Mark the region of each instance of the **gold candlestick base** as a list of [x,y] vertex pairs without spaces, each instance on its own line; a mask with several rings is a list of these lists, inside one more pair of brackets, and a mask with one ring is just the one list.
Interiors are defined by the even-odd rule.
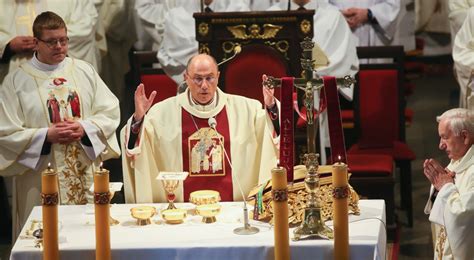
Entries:
[[328,227],[327,227],[322,219],[321,208],[317,200],[316,193],[317,188],[319,187],[318,160],[319,155],[314,153],[309,153],[304,155],[305,165],[308,171],[304,181],[306,190],[308,191],[308,202],[305,209],[305,213],[303,221],[301,225],[293,231],[294,236],[292,240],[297,241],[303,239],[333,239],[333,231]]
[[294,236],[293,239],[294,241],[310,239],[333,239],[333,232],[330,228],[326,226],[324,222],[322,221],[320,208],[305,208],[305,215],[303,223],[297,228],[293,232]]

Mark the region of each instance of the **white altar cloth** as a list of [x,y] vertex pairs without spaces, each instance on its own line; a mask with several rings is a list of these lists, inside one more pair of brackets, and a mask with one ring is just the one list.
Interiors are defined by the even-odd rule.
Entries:
[[[222,207],[221,213],[217,217],[217,222],[209,224],[201,223],[201,216],[189,215],[183,224],[172,225],[164,223],[159,214],[153,218],[153,224],[145,226],[137,226],[135,221],[130,214],[130,208],[138,205],[131,204],[114,204],[111,208],[111,216],[120,221],[119,225],[111,226],[111,239],[112,259],[224,259],[229,260],[236,259],[274,259],[274,234],[272,228],[269,224],[250,220],[250,224],[259,228],[260,232],[254,235],[237,235],[233,233],[234,228],[242,226],[243,211],[241,202],[221,203]],[[385,259],[386,249],[385,207],[384,200],[360,200],[361,215],[357,216],[351,215],[349,219],[350,253],[350,259]],[[60,259],[77,260],[95,259],[95,236],[93,206],[88,204],[81,206],[59,206],[60,229],[59,234]],[[333,259],[333,240],[308,240],[295,242],[290,240],[291,259]],[[27,223],[12,249],[10,260],[42,259],[42,253],[39,249],[34,247],[33,239],[23,237],[32,220],[41,220],[41,207],[35,207],[30,215]],[[185,203],[176,206],[192,211],[193,205]],[[164,209],[167,204],[147,204],[155,206],[159,210]],[[293,233],[290,229],[290,238]],[[331,222],[326,223],[331,227]]]

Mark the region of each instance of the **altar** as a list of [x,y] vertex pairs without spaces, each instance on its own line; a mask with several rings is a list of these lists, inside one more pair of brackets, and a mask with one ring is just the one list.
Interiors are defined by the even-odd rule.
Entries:
[[[202,223],[200,216],[193,214],[194,205],[187,203],[175,204],[180,208],[187,209],[189,214],[183,224],[166,224],[159,214],[152,219],[152,224],[144,226],[137,226],[136,220],[131,217],[130,209],[138,205],[130,204],[113,204],[111,208],[111,216],[118,220],[119,224],[111,227],[111,241],[112,259],[241,259],[274,259],[273,245],[274,237],[272,226],[262,222],[250,221],[251,225],[259,228],[260,232],[254,235],[237,235],[232,232],[237,227],[242,226],[242,202],[224,202],[220,213],[217,217],[217,222],[209,224]],[[385,259],[386,249],[385,207],[384,200],[360,200],[360,216],[349,216],[349,227],[350,259]],[[80,206],[59,206],[59,247],[61,259],[76,260],[95,259],[95,236],[93,206],[82,205]],[[333,240],[305,240],[296,242],[290,241],[291,259],[333,259]],[[11,251],[11,260],[42,259],[42,251],[34,246],[34,239],[30,236],[26,236],[26,232],[30,227],[33,220],[41,220],[41,207],[35,207],[30,215],[26,225]],[[159,211],[166,208],[167,204],[147,204],[155,207]],[[289,237],[293,237],[291,228]],[[331,222],[326,223],[332,228]]]

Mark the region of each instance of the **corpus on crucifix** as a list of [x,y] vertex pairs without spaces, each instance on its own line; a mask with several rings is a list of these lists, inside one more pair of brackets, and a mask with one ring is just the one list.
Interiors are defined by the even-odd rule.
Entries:
[[[321,96],[327,97],[327,102],[329,103],[337,99],[337,90],[336,83],[341,86],[348,87],[355,82],[349,75],[343,78],[326,77],[322,78],[313,76],[315,71],[314,66],[315,61],[312,58],[312,50],[315,44],[308,37],[300,44],[303,50],[303,54],[301,60],[301,65],[303,69],[303,78],[275,78],[270,76],[263,84],[269,88],[282,87],[281,114],[281,119],[283,127],[281,134],[280,159],[280,164],[288,170],[288,181],[293,181],[292,170],[294,165],[285,165],[288,147],[293,144],[294,137],[292,133],[287,136],[285,132],[285,122],[292,121],[293,114],[292,109],[292,95],[293,87],[304,93],[303,102],[306,109],[307,125],[307,154],[304,155],[306,168],[308,173],[305,179],[305,186],[308,193],[308,202],[306,206],[304,218],[301,226],[294,230],[294,240],[313,238],[324,238],[328,239],[333,238],[332,230],[323,223],[321,216],[321,207],[316,198],[316,190],[319,186],[318,161],[319,156],[316,152],[316,148],[315,139],[317,127],[317,119],[314,115],[322,112],[321,109],[314,106],[316,91],[322,91]],[[330,127],[341,127],[338,101],[336,100],[336,104],[330,104],[335,108],[336,114],[328,114]],[[345,148],[343,147],[332,147],[332,154],[345,155]],[[285,111],[289,107],[292,112]],[[288,160],[292,162],[292,158]]]

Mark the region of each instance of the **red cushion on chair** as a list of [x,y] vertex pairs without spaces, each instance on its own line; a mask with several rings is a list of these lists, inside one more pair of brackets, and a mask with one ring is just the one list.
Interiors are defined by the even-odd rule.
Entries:
[[393,171],[393,158],[388,155],[364,154],[348,154],[347,156],[349,171],[352,173],[351,178],[354,177],[382,176],[387,176],[392,175]]
[[158,91],[153,103],[156,103],[173,96],[177,95],[177,84],[170,77],[165,74],[142,74],[141,77],[141,81],[145,86],[145,92],[148,97],[154,90]]
[[[226,93],[235,94],[259,100],[263,103],[262,84],[262,75],[264,74],[275,77],[282,77],[287,75],[286,65],[282,59],[280,54],[270,47],[263,45],[248,45],[243,48],[242,52],[226,65],[225,72],[225,89]],[[280,97],[279,90],[277,88],[274,95],[278,98]]]
[[399,115],[398,111],[399,107],[398,98],[398,74],[397,70],[377,70],[364,70],[359,72],[359,103],[360,125],[360,131],[361,135],[359,141],[360,148],[372,148],[389,147],[393,146],[393,140],[398,140],[398,125]]
[[388,155],[392,156],[396,160],[412,160],[416,159],[416,155],[407,144],[399,141],[394,141],[392,147],[384,148],[374,148],[366,149],[362,148],[359,144],[355,144],[348,150],[348,154],[360,154],[381,155]]

